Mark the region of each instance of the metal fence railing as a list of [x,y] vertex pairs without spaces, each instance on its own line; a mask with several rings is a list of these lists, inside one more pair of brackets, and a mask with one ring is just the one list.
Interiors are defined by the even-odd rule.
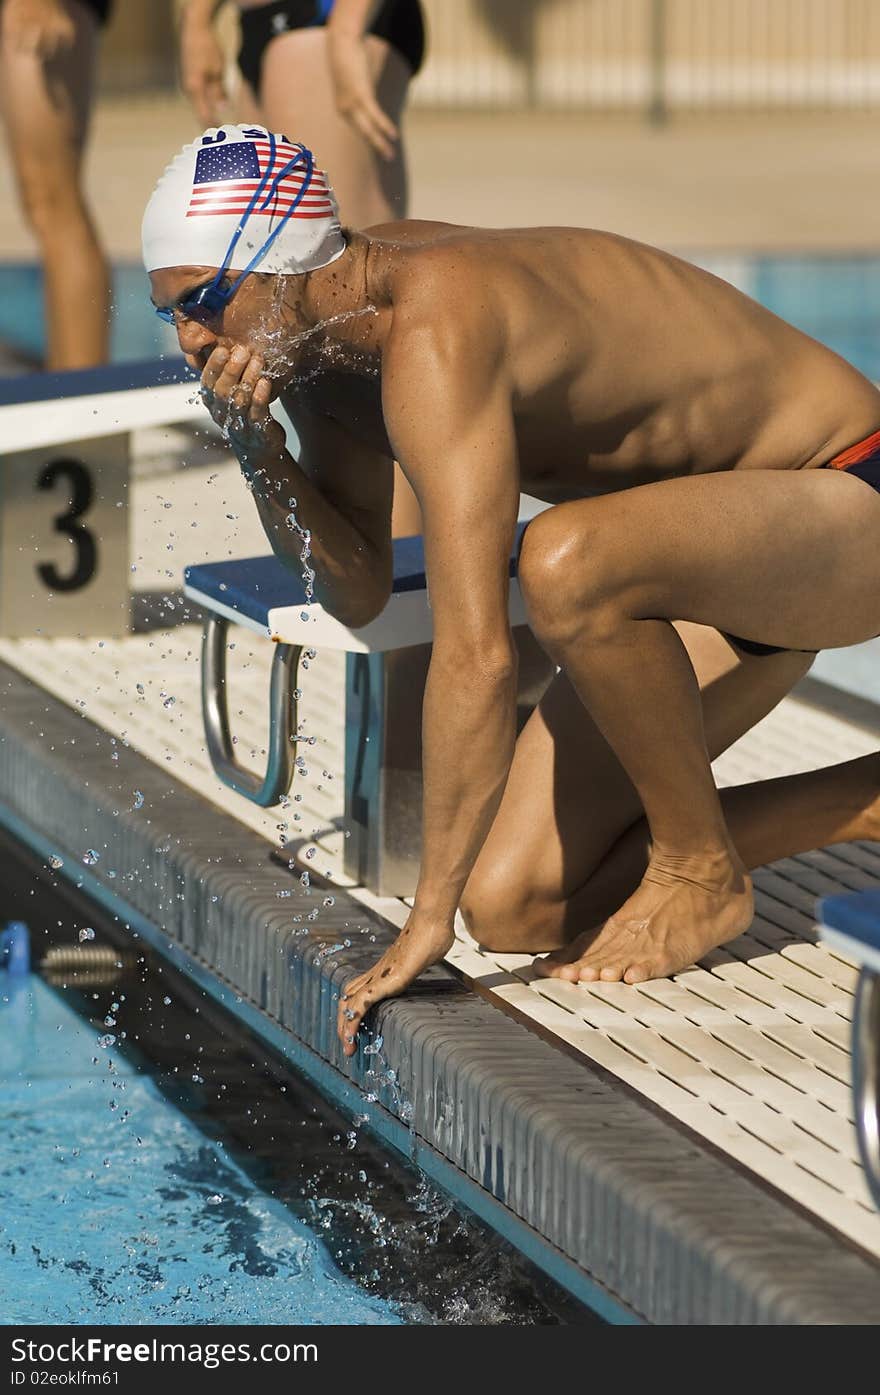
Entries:
[[880,106],[880,0],[423,0],[429,27],[429,60],[413,91],[414,101],[423,106],[640,110],[658,121],[670,113],[701,110],[874,109]]

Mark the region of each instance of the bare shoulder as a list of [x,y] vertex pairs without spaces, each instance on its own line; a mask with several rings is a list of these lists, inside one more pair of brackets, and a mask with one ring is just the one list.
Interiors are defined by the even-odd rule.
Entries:
[[472,411],[498,383],[507,362],[507,325],[502,307],[487,293],[476,262],[433,251],[409,264],[394,290],[392,324],[383,350],[382,393],[386,422],[393,442],[395,419],[400,408],[410,417],[417,402],[458,416]]

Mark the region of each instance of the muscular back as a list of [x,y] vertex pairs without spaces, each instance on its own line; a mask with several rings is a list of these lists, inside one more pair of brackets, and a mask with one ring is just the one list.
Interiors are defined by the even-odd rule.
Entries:
[[421,313],[461,334],[461,353],[451,355],[448,371],[468,374],[478,370],[482,344],[493,345],[501,337],[513,409],[523,487],[551,499],[573,497],[589,489],[617,489],[663,477],[737,468],[792,469],[819,464],[880,424],[880,393],[849,364],[718,278],[667,253],[609,233],[574,229],[483,230],[412,221],[370,230],[376,289],[411,335]]

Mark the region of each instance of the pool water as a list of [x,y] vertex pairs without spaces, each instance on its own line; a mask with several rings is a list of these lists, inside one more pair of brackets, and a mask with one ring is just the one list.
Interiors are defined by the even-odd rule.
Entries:
[[399,1323],[404,1320],[394,1304],[370,1294],[339,1270],[324,1239],[251,1181],[222,1144],[209,1137],[164,1097],[153,1078],[101,1044],[105,1034],[85,1021],[34,975],[10,992],[8,982],[0,1006],[0,1125],[3,1160],[0,1187],[0,1278],[4,1323],[76,1323],[91,1319],[107,1323]]
[[[880,257],[868,255],[763,255],[683,252],[685,256],[728,280],[770,309],[840,353],[873,380],[880,380]],[[150,358],[177,349],[174,331],[158,319],[149,305],[147,279],[139,264],[118,264],[113,271],[113,322],[111,356],[117,362]],[[0,343],[36,360],[42,357],[44,342],[41,269],[32,264],[0,263]]]
[[[175,331],[156,316],[149,302],[149,286],[142,266],[121,264],[114,267],[112,273],[112,296],[111,361],[120,362],[152,359],[168,352],[179,352]],[[45,322],[42,294],[42,270],[34,264],[0,263],[0,343],[37,365],[43,360],[45,349]]]
[[880,256],[803,255],[691,254],[690,259],[731,283],[787,321],[838,352],[873,381],[880,381]]
[[[531,1266],[518,1252],[334,1107],[182,975],[149,952],[0,831],[0,884],[4,888],[2,921],[30,916],[32,962],[41,961],[42,973],[16,975],[0,967],[0,1283],[4,1323],[228,1324],[594,1323],[596,1319]],[[83,928],[95,931],[80,944]]]

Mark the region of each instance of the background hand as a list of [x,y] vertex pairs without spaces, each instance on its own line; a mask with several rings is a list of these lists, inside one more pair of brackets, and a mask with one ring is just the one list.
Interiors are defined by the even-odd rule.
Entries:
[[0,9],[3,43],[21,52],[31,52],[43,59],[50,59],[63,50],[72,46],[76,36],[74,21],[59,0],[5,0]]
[[208,126],[221,124],[221,118],[229,99],[224,80],[225,60],[222,48],[212,27],[194,22],[185,23],[181,32],[180,51],[182,85],[203,125]]
[[383,110],[376,98],[372,76],[370,72],[366,46],[362,38],[344,31],[340,33],[332,24],[328,29],[328,49],[337,110],[362,134],[372,147],[386,160],[393,160],[399,135],[398,129]]

